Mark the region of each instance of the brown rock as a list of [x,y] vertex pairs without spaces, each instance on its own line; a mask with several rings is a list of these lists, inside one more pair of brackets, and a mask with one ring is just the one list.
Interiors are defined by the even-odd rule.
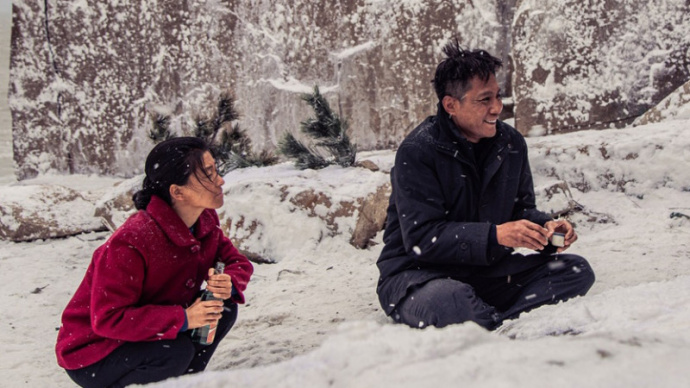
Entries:
[[362,161],[358,161],[355,165],[356,167],[365,168],[373,172],[379,171],[379,166],[375,163],[372,161],[368,160],[364,160]]
[[103,225],[113,232],[126,221],[127,218],[136,212],[132,198],[133,194],[137,191],[141,189],[142,179],[142,175],[129,180],[118,183],[115,189],[110,191],[96,203],[96,208],[94,212],[94,216],[100,218]]
[[[327,227],[333,236],[339,232],[339,226],[337,222],[337,218],[342,217],[349,217],[353,215],[357,207],[353,201],[340,201],[334,204],[328,196],[322,192],[316,192],[312,189],[308,189],[300,192],[290,199],[290,202],[299,208],[307,211],[310,217],[318,217],[325,221]],[[319,205],[324,207],[325,211],[317,209]]]
[[371,239],[375,237],[377,233],[384,228],[386,219],[386,211],[388,206],[389,198],[391,194],[391,187],[388,182],[378,188],[375,193],[369,194],[362,205],[359,212],[357,223],[350,242],[354,246],[361,249],[368,247],[371,243]]

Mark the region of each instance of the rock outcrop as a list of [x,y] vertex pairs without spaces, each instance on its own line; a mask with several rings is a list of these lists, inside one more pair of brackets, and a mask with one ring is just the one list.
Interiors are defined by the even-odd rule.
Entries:
[[690,80],[677,89],[658,104],[646,112],[645,114],[634,121],[633,125],[637,126],[651,123],[655,123],[671,119],[690,119]]
[[522,0],[518,2],[512,33],[512,52],[514,65],[513,82],[516,128],[524,134],[538,135],[587,129],[597,129],[626,126],[690,78],[690,3],[684,0],[665,0],[652,2],[641,0],[583,2],[575,0]]
[[34,185],[30,186],[17,186],[3,187],[1,191],[0,212],[0,239],[15,241],[26,241],[69,236],[94,231],[105,230],[105,226],[101,223],[100,219],[93,214],[93,204],[77,191],[60,185]]
[[363,249],[372,245],[372,240],[378,233],[384,229],[387,215],[387,210],[391,193],[391,187],[390,183],[386,183],[378,188],[375,193],[369,194],[364,201],[360,209],[358,219],[350,241],[352,245],[358,248]]

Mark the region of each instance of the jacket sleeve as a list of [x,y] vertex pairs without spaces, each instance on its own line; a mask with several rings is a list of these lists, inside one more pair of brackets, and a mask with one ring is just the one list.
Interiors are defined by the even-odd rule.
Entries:
[[[224,272],[232,277],[232,283],[236,292],[233,292],[231,299],[233,302],[241,304],[245,303],[245,298],[243,293],[246,289],[248,283],[253,272],[253,266],[246,256],[242,255],[232,243],[229,238],[225,236],[220,228],[217,229],[220,234],[220,241],[216,257],[219,257],[225,264],[225,268]],[[216,219],[219,216],[215,215]]]
[[520,180],[513,213],[512,220],[526,219],[542,226],[553,218],[536,208],[536,203],[533,180],[529,163],[527,147],[525,140],[521,137],[521,145],[524,149],[523,156]]
[[108,338],[131,342],[150,341],[168,339],[174,339],[185,323],[185,312],[183,307],[178,305],[139,305],[146,272],[145,260],[139,251],[131,245],[121,239],[113,238],[95,262],[91,298],[91,316],[92,328],[97,335]]
[[394,199],[405,251],[409,255],[419,261],[436,265],[470,265],[485,266],[490,265],[493,260],[487,256],[487,250],[490,227],[490,223],[470,222],[458,222],[448,220],[448,210],[451,206],[445,202],[442,188],[444,184],[461,184],[461,182],[440,182],[436,173],[435,162],[429,150],[413,144],[408,145],[403,143],[396,154],[395,166],[391,172]]

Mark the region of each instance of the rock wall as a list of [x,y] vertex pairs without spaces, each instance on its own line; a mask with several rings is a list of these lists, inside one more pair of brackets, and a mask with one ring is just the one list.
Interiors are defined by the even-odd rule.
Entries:
[[40,2],[22,0],[14,1],[11,64],[10,106],[13,115],[14,153],[18,178],[25,179],[49,170],[129,176],[139,173],[145,156],[152,145],[147,136],[153,111],[172,116],[172,129],[181,135],[190,134],[194,117],[213,107],[219,93],[230,90],[236,95],[241,127],[247,130],[256,149],[273,149],[287,130],[299,135],[299,124],[313,113],[299,97],[317,85],[340,115],[348,120],[351,138],[361,150],[394,148],[415,125],[435,110],[435,97],[430,83],[444,43],[456,36],[465,47],[485,49],[506,60],[498,79],[507,98],[504,119],[515,114],[515,125],[523,134],[536,135],[628,124],[690,78],[690,4],[685,0],[641,0],[541,1],[409,0],[394,2],[363,0],[226,0],[190,1],[156,0],[81,1],[47,0]]
[[535,135],[595,128],[622,127],[630,123],[690,78],[690,3],[685,0],[663,0],[650,2],[642,0],[520,0],[517,6],[512,36],[512,50],[515,67],[513,75],[516,126],[522,133]]
[[[15,1],[14,7],[10,103],[14,121],[14,153],[20,180],[50,170],[127,175],[136,174],[151,145],[145,135],[150,128],[148,112],[161,111],[173,116],[173,129],[180,134],[190,133],[190,123],[195,114],[212,105],[218,93],[229,89],[234,91],[241,116],[239,124],[248,131],[256,147],[273,148],[285,131],[299,132],[299,123],[312,113],[298,96],[318,84],[333,106],[350,122],[351,137],[361,150],[394,147],[413,126],[435,110],[435,99],[430,83],[443,44],[456,35],[465,46],[481,47],[507,58],[498,47],[506,47],[506,17],[511,11],[496,1],[422,1],[386,2],[359,0],[333,0],[328,2],[297,0],[222,1],[124,0],[114,2],[47,0],[43,2]],[[511,78],[503,76],[504,84]]]

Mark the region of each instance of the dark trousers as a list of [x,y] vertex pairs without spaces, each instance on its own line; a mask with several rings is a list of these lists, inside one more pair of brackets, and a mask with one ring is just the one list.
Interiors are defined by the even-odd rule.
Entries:
[[412,289],[408,293],[392,313],[392,317],[398,322],[419,328],[428,326],[443,327],[451,324],[472,321],[490,330],[497,328],[504,320],[516,318],[519,314],[546,304],[554,304],[578,296],[585,295],[594,282],[594,273],[585,259],[579,256],[570,254],[559,254],[556,260],[545,257],[545,263],[513,275],[497,277],[473,277],[454,279],[444,278],[434,279]]
[[235,303],[225,302],[225,309],[219,322],[214,342],[210,345],[205,346],[191,341],[191,330],[178,334],[177,339],[146,342],[128,342],[119,347],[99,362],[80,369],[66,371],[70,378],[82,387],[123,387],[133,384],[144,384],[155,382],[182,375],[200,372],[205,369],[219,343],[230,330],[236,321],[238,309]]

